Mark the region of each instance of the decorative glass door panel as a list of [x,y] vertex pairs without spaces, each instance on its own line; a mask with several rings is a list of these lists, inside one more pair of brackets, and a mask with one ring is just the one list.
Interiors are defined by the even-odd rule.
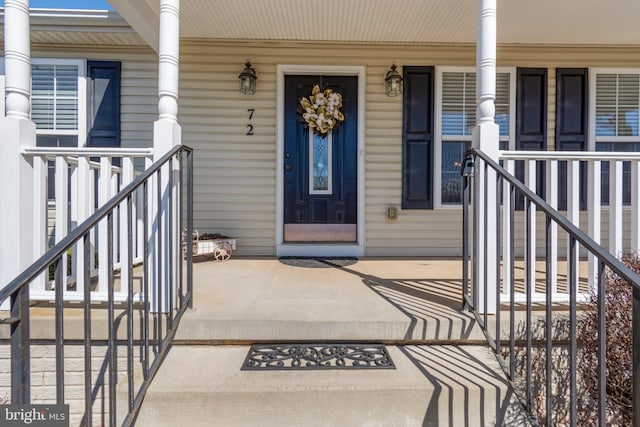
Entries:
[[323,136],[318,135],[309,129],[310,176],[309,187],[309,194],[313,195],[324,194],[330,195],[332,192],[332,166],[333,162],[332,149],[332,130],[327,135]]

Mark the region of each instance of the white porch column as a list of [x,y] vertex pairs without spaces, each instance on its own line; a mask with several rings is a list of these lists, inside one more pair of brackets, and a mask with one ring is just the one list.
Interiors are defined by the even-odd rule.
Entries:
[[[158,67],[158,108],[159,118],[154,124],[153,144],[154,152],[154,161],[158,160],[172,148],[181,144],[181,128],[177,121],[178,107],[179,65],[179,0],[160,0]],[[154,226],[150,228],[149,245],[150,252],[158,245],[158,236],[163,241],[157,252],[158,259],[154,260],[150,256],[148,266],[150,270],[151,284],[157,284],[162,295],[159,299],[158,289],[153,285],[150,293],[153,310],[165,312],[169,311],[169,302],[168,298],[169,286],[173,286],[175,296],[176,275],[177,267],[175,263],[178,255],[165,250],[170,227],[173,227],[173,236],[174,242],[180,238],[180,230],[169,223],[169,192],[173,192],[174,200],[177,193],[175,188],[169,188],[169,173],[174,174],[174,182],[176,182],[176,164],[171,172],[167,167],[163,168],[161,181],[155,184],[160,185],[161,203],[160,221],[150,221]],[[148,187],[152,193],[149,199],[152,212],[157,207],[157,187],[153,186]],[[173,277],[169,277],[168,262],[174,262]],[[163,268],[159,271],[157,267],[159,259],[164,260],[161,264]],[[177,205],[173,204],[173,217],[177,215]]]
[[[496,0],[479,0],[478,27],[476,61],[477,113],[477,122],[472,134],[473,147],[479,149],[497,162],[499,149],[499,126],[494,122],[496,89]],[[495,209],[496,203],[496,173],[490,168],[486,177],[488,181],[487,210],[484,205],[485,201],[484,196],[478,197],[474,211],[478,217],[479,225],[478,236],[480,244],[478,251],[476,276],[479,306],[476,308],[478,312],[494,314],[496,310],[496,289],[498,282],[496,263],[498,259],[499,242],[496,237],[497,229],[496,223],[498,213]],[[484,175],[481,167],[476,167],[476,191],[478,195],[484,195]],[[487,228],[483,227],[486,212]]]
[[30,78],[31,74],[30,53],[30,35],[29,0],[4,0],[4,49],[5,65],[6,115],[0,119],[0,282],[0,288],[4,286],[34,261],[33,225],[33,160],[21,154],[22,147],[36,145],[36,126],[30,119]]
[[160,0],[159,46],[158,55],[159,62],[158,75],[158,108],[159,118],[154,124],[154,160],[159,159],[174,146],[181,144],[181,129],[177,122],[178,104],[179,69],[179,0]]

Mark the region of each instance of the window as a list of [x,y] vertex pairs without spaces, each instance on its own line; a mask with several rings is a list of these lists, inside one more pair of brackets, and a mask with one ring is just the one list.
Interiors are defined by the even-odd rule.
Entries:
[[[36,125],[36,145],[42,147],[78,147],[84,145],[84,138],[85,108],[80,108],[84,103],[85,85],[83,61],[59,59],[32,59],[31,94],[31,119]],[[51,160],[48,164],[48,199],[55,199],[55,164]]]
[[[618,70],[611,71],[603,70],[599,73],[596,69],[595,78],[595,116],[593,119],[595,139],[595,151],[621,151],[640,152],[640,70],[631,70],[622,72]],[[623,204],[630,204],[631,180],[630,164],[624,161],[623,168]],[[603,204],[609,204],[609,165],[605,162],[602,166],[602,176],[601,183]]]
[[[460,168],[464,153],[471,144],[473,128],[476,122],[476,73],[464,70],[452,69],[439,69],[438,76],[440,103],[439,121],[436,132],[436,158],[440,160],[436,165],[436,204],[443,205],[456,205],[461,203],[461,187]],[[515,103],[512,98],[515,94],[513,88],[513,72],[500,69],[496,76],[495,120],[500,128],[500,149],[509,148],[515,115],[512,111]],[[440,185],[438,190],[438,177]]]
[[32,98],[31,113],[32,121],[36,124],[37,146],[58,147],[76,147],[84,145],[85,125],[85,92],[84,65],[83,61],[34,59],[32,63]]

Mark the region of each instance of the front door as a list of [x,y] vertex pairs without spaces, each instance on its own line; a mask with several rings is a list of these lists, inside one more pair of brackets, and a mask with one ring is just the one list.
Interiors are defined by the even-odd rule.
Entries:
[[[358,76],[336,76],[286,75],[285,80],[285,120],[283,172],[284,176],[284,242],[357,242],[357,124]],[[300,100],[304,97],[309,99],[316,84],[322,90],[331,89],[342,96],[342,112],[345,118],[335,129],[319,136],[308,127],[301,113]]]

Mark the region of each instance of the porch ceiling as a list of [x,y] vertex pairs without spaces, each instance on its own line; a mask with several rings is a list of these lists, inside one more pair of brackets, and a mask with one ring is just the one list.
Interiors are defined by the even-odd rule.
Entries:
[[[284,40],[347,42],[438,43],[475,43],[478,0],[215,0],[183,0],[181,4],[181,36],[186,38]],[[636,0],[617,0],[610,2],[599,0],[498,0],[498,43],[561,44],[639,44],[640,38],[637,23],[640,19],[640,2]],[[115,9],[153,46],[157,43],[157,23],[159,12],[159,0],[109,0]]]

